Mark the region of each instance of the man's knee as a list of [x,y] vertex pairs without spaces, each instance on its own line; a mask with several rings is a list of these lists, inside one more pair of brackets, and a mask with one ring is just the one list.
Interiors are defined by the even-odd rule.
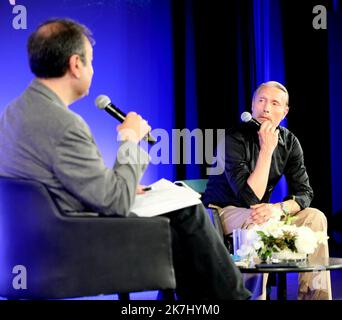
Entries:
[[307,226],[309,227],[314,231],[326,231],[327,229],[327,219],[323,212],[315,208],[306,208],[298,213],[298,223],[294,222],[296,223],[294,224]]

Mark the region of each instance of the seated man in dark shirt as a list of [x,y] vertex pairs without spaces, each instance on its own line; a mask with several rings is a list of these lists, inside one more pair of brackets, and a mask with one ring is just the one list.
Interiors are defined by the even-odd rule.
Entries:
[[[309,207],[313,197],[313,193],[304,164],[303,151],[297,138],[287,129],[279,125],[289,111],[289,96],[285,87],[277,82],[271,81],[260,85],[254,94],[252,102],[252,109],[253,117],[261,124],[260,129],[252,123],[243,123],[227,132],[225,139],[225,156],[221,163],[224,167],[224,173],[220,175],[211,175],[203,200],[204,204],[208,206],[210,204],[218,207],[224,231],[227,235],[237,228],[248,228],[256,224],[259,225],[268,221],[275,210],[281,211],[285,214],[297,215],[294,223],[298,226],[304,225],[309,227],[314,231],[320,231],[327,232],[327,221],[325,215],[320,211]],[[310,273],[300,274],[298,299],[331,299],[330,276],[328,272],[322,272],[320,281],[315,280],[318,274]],[[282,175],[285,175],[288,185],[290,194],[282,202],[273,204],[269,203],[272,192]],[[309,258],[322,257],[328,257],[328,246],[321,244]]]

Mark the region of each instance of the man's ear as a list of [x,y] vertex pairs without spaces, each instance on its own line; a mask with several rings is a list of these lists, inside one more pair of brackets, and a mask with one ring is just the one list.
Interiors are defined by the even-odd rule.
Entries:
[[78,79],[80,78],[81,74],[80,64],[82,63],[79,55],[72,55],[69,59],[69,69],[72,75]]
[[289,107],[287,106],[284,111],[284,114],[282,120],[285,118],[289,111]]
[[251,111],[253,115],[254,112],[254,101],[253,99],[251,106]]

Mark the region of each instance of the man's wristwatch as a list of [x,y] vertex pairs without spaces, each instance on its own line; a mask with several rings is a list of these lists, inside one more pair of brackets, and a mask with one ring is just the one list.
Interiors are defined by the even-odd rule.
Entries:
[[289,215],[291,212],[289,205],[285,202],[281,202],[280,204],[282,212],[283,210],[284,215]]

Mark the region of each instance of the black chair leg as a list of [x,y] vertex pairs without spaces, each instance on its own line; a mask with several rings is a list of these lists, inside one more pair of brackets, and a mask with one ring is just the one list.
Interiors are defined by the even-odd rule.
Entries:
[[130,299],[130,294],[128,293],[118,293],[118,299],[121,301],[129,301]]
[[271,300],[272,286],[276,286],[277,284],[276,279],[276,275],[274,273],[270,273],[268,276],[267,282],[266,285],[266,300]]
[[269,285],[267,285],[266,288],[266,300],[271,300],[272,287]]

